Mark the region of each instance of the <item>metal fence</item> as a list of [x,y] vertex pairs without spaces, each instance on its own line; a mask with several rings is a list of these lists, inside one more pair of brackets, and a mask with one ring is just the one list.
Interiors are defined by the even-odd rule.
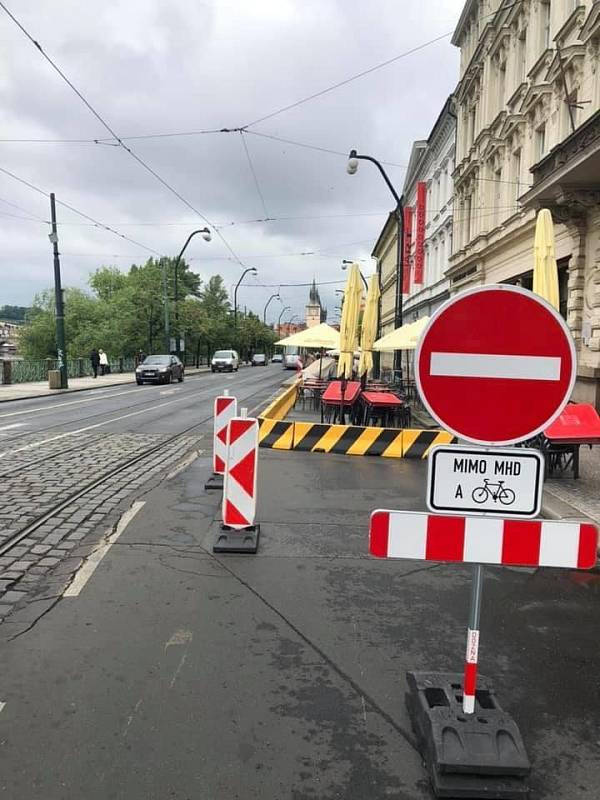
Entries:
[[[48,371],[57,369],[57,361],[53,359],[43,359],[41,360],[20,360],[0,361],[0,382],[4,384],[44,381],[48,380]],[[94,373],[89,358],[76,358],[67,360],[67,370],[69,378],[74,378],[90,376]],[[135,368],[134,358],[130,357],[120,357],[109,360],[110,372],[115,373],[133,372]]]

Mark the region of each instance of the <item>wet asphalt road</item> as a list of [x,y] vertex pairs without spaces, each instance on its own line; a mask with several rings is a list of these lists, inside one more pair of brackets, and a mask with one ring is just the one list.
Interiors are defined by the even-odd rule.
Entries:
[[[259,517],[263,531],[258,556],[212,556],[211,546],[218,527],[218,496],[201,491],[210,463],[204,457],[141,498],[144,504],[78,596],[64,598],[28,631],[9,642],[0,639],[0,756],[2,797],[55,800],[207,800],[263,798],[270,800],[377,800],[390,797],[411,800],[432,797],[404,708],[405,669],[459,670],[462,666],[470,574],[460,566],[371,560],[366,554],[368,514],[375,507],[423,509],[425,469],[421,462],[261,451]],[[600,772],[597,607],[600,590],[597,574],[486,569],[482,621],[481,670],[495,681],[500,701],[518,720],[534,766],[533,799],[596,798]]]

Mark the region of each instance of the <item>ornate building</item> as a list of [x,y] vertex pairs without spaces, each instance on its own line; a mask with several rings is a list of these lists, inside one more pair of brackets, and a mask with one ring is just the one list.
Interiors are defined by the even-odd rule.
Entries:
[[327,320],[327,311],[322,305],[319,293],[317,288],[315,279],[314,278],[309,294],[309,302],[305,308],[305,323],[307,328],[313,327]]
[[456,90],[457,132],[453,252],[447,274],[451,293],[482,283],[511,282],[531,288],[535,215],[540,207],[550,208],[554,217],[559,276],[561,308],[577,343],[579,367],[575,398],[600,405],[600,97],[600,2],[594,0],[467,0],[452,41],[461,51],[460,80]]

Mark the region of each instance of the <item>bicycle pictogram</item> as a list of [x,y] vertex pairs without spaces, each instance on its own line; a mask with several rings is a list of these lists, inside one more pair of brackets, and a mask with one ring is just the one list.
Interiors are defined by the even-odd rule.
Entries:
[[496,483],[491,482],[488,478],[484,478],[484,485],[475,488],[472,493],[472,499],[477,503],[481,504],[491,499],[495,502],[499,502],[504,505],[510,505],[514,503],[516,498],[515,492],[511,489],[504,486],[504,481],[500,481]]

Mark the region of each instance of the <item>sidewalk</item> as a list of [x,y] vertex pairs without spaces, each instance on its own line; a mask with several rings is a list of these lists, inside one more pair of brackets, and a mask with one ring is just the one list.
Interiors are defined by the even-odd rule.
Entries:
[[[82,378],[69,378],[69,388],[52,390],[48,386],[48,381],[41,381],[4,385],[0,384],[0,402],[30,399],[53,395],[103,388],[125,384],[131,384],[135,382],[135,375],[132,371],[125,373],[118,373],[102,376],[95,379],[90,376]],[[188,376],[204,372],[210,372],[209,367],[194,368],[189,366],[184,373]]]

